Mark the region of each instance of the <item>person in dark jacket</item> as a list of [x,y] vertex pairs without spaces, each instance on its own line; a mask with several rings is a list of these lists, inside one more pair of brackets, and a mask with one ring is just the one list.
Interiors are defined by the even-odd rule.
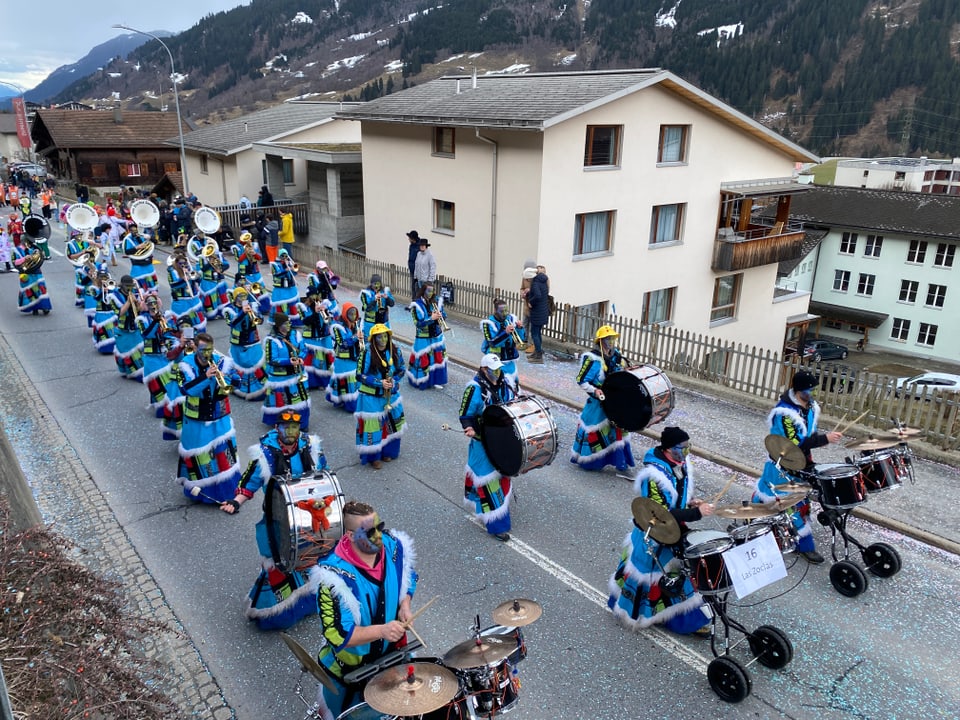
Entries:
[[529,362],[543,364],[542,339],[542,329],[547,324],[549,317],[549,280],[542,265],[537,267],[537,275],[533,278],[527,298],[529,307],[530,327],[530,333],[534,346],[534,353],[528,356]]
[[411,279],[411,297],[415,299],[417,292],[417,282],[415,276],[415,265],[417,256],[419,252],[419,247],[421,240],[417,230],[412,230],[405,234],[409,240],[408,255],[408,267]]
[[268,188],[265,184],[261,189],[258,194],[259,195],[257,205],[259,207],[269,207],[274,206],[274,199]]

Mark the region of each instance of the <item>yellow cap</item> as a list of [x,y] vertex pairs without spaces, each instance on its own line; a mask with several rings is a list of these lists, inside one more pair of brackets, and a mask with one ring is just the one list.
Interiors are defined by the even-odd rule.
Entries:
[[616,332],[611,326],[607,325],[603,325],[597,330],[595,338],[598,342],[604,338],[609,337],[619,337],[619,333]]
[[374,325],[371,329],[369,333],[370,339],[375,335],[385,333],[390,334],[391,332],[389,328],[385,324],[379,323]]

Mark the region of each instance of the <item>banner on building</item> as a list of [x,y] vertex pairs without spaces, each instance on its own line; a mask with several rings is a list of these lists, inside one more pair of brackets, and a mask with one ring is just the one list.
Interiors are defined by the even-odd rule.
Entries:
[[23,148],[29,148],[31,145],[30,133],[28,125],[23,97],[14,97],[12,100],[16,121],[17,135],[20,143]]

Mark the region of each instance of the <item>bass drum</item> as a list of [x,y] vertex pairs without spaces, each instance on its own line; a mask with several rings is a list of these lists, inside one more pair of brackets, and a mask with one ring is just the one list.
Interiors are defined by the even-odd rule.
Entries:
[[658,368],[652,365],[642,365],[615,372],[607,376],[602,387],[604,398],[601,404],[606,415],[617,427],[629,432],[638,432],[653,424],[663,422],[673,410],[675,403],[675,393],[669,378]]
[[265,488],[265,512],[268,541],[275,564],[284,571],[305,570],[317,564],[319,560],[331,552],[343,534],[343,512],[344,499],[337,475],[323,469],[306,475],[298,480],[288,480],[283,476],[273,475]]
[[489,459],[498,472],[507,477],[512,477],[552,463],[558,453],[558,434],[556,425],[549,410],[538,398],[526,396],[502,405],[492,405],[485,408],[481,417],[482,427],[482,443]]

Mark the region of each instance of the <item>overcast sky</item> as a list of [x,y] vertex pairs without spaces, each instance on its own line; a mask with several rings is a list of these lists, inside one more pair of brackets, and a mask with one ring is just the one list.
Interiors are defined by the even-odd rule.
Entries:
[[32,6],[26,2],[4,4],[0,45],[0,81],[17,85],[26,90],[32,89],[57,68],[80,60],[94,47],[125,32],[110,27],[115,24],[122,24],[147,32],[162,30],[178,33],[191,27],[206,15],[248,4],[250,0],[158,0],[154,2],[140,0],[106,3],[86,3],[73,0],[50,0],[40,6]]

